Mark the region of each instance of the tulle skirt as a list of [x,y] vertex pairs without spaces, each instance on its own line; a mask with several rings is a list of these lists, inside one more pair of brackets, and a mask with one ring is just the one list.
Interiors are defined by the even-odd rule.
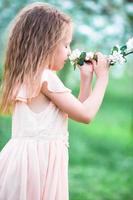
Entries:
[[69,200],[68,183],[68,163],[69,159],[68,154],[68,147],[63,141],[59,140],[48,141],[35,139],[23,138],[25,139],[15,138],[11,138],[8,142],[4,147],[0,153],[0,200]]

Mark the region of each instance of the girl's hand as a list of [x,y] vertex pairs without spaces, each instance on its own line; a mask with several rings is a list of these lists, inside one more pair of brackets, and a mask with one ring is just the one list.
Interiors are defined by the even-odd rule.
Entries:
[[80,72],[83,77],[87,78],[93,75],[93,64],[90,62],[85,62],[84,65],[80,66],[79,65]]
[[96,60],[92,60],[94,72],[95,72],[97,78],[108,78],[109,72],[109,62],[106,56],[105,56],[101,53],[99,52],[95,54],[97,57],[97,62]]

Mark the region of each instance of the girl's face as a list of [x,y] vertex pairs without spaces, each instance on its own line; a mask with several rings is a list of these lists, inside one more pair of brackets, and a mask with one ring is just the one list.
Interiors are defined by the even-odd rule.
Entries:
[[63,68],[65,63],[68,58],[68,57],[70,54],[71,53],[70,44],[72,40],[72,28],[69,29],[69,30],[63,39],[62,39],[57,47],[57,49],[55,53],[54,66],[52,66],[52,70],[56,70],[54,71],[61,70]]

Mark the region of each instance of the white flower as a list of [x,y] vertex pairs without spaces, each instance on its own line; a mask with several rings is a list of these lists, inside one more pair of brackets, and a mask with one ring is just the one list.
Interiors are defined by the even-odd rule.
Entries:
[[109,59],[114,63],[119,62],[121,64],[123,64],[125,61],[125,59],[122,54],[118,51],[113,51],[113,54],[111,55],[109,55]]
[[121,52],[120,47],[118,44],[116,45],[114,45],[118,48],[118,52]]
[[94,53],[92,52],[87,52],[86,54],[85,61],[93,59],[94,55]]
[[75,49],[75,51],[74,49],[69,57],[70,60],[73,61],[77,59],[80,55],[81,53],[79,49]]
[[127,46],[127,51],[129,51],[133,49],[133,37],[129,39],[126,44]]
[[[127,41],[125,45],[121,46],[118,45],[118,44],[114,46],[111,52],[112,52],[111,55],[107,56],[106,56],[108,60],[110,65],[112,65],[116,63],[124,64],[126,62],[126,58],[125,57],[129,54],[133,53],[133,37],[131,38]],[[74,49],[69,57],[70,61],[75,68],[76,64],[77,66],[81,66],[82,68],[82,64],[86,61],[92,60],[94,57],[95,53],[91,52],[84,52],[83,50],[83,52],[78,49]],[[82,57],[81,55],[82,53]]]

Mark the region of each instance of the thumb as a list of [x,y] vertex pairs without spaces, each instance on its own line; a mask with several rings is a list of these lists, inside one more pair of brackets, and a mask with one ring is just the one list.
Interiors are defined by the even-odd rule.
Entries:
[[93,64],[91,63],[89,63],[89,68],[90,72],[93,72],[94,68],[93,69]]
[[97,62],[95,60],[91,60],[93,66],[93,70],[97,65]]
[[86,63],[88,67],[90,72],[93,72],[94,68],[93,70],[93,63],[91,61],[87,61],[84,63]]

